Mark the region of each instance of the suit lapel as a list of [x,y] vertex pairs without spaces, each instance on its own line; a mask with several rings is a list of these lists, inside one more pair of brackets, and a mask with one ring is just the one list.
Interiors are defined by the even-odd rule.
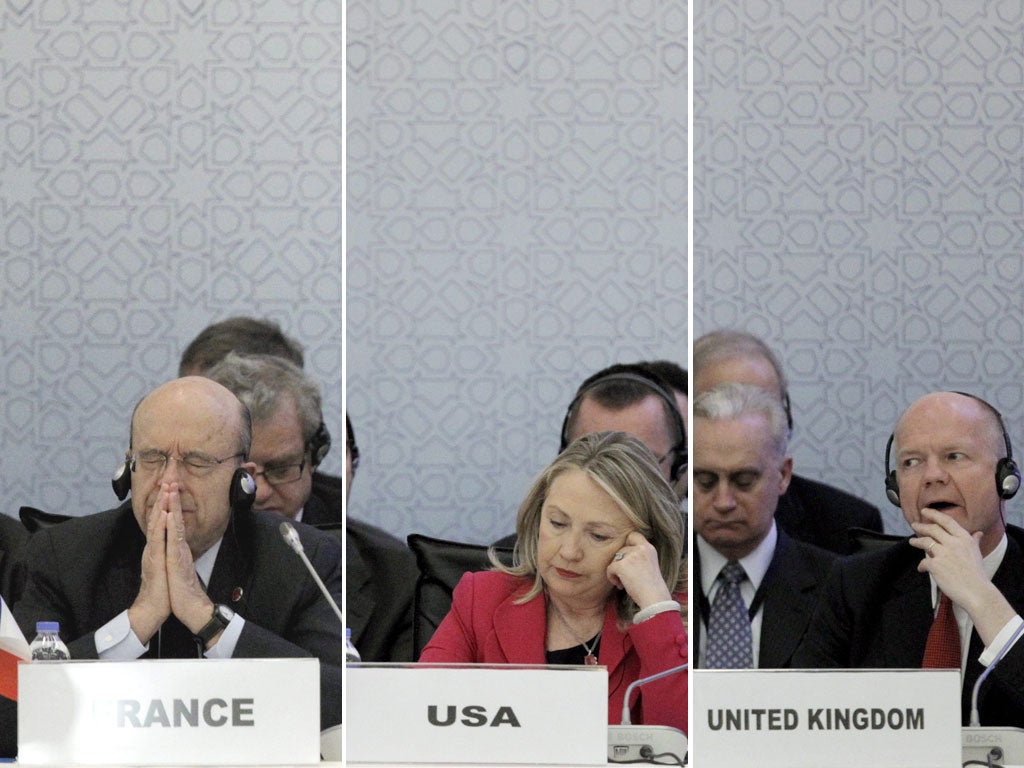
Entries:
[[346,542],[346,604],[345,608],[346,624],[352,631],[352,637],[358,639],[362,636],[370,618],[370,613],[373,607],[372,602],[370,584],[370,571],[358,549],[349,538]]
[[506,662],[528,664],[545,664],[546,618],[546,601],[543,594],[538,595],[526,603],[517,605],[514,601],[523,593],[522,589],[516,588],[501,601],[494,612],[493,625],[497,641]]
[[908,545],[901,545],[908,549],[909,567],[901,568],[891,586],[890,597],[886,600],[881,616],[878,637],[883,638],[881,651],[883,663],[879,666],[901,668],[916,668],[922,665],[924,642],[933,619],[929,575],[916,571],[916,559],[920,553]]
[[243,540],[248,533],[244,527],[231,524],[227,529],[221,542],[207,589],[207,594],[214,603],[223,603],[244,616],[251,596],[249,594],[252,583],[252,571],[251,556],[246,554],[250,549]]
[[622,662],[631,644],[627,634],[618,630],[618,618],[614,596],[606,604],[605,619],[601,637],[598,663],[607,667],[610,681]]
[[[542,664],[546,663],[546,599],[541,594],[524,604],[516,604],[515,600],[522,590],[515,590],[496,607],[493,620],[495,635],[507,663]],[[598,664],[607,666],[611,676],[624,659],[627,649],[627,636],[617,628],[617,615],[614,600],[609,600],[605,610],[605,618],[600,643]]]
[[814,589],[822,574],[814,574],[791,567],[794,563],[789,554],[793,547],[791,539],[780,529],[772,560],[765,574],[763,585],[765,590],[762,611],[758,667],[763,668],[776,668],[788,666],[794,652],[809,622],[813,606],[806,596],[807,592]]

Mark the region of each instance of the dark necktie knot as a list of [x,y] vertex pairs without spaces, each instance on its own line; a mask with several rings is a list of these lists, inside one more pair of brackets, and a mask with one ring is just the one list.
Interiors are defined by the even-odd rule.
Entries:
[[720,572],[720,578],[724,581],[730,584],[738,584],[746,579],[746,574],[744,568],[736,561],[730,561],[725,564]]

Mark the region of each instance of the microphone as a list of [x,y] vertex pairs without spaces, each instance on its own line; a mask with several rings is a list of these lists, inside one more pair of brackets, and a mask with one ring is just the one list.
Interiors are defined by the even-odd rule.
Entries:
[[299,556],[315,582],[330,605],[344,628],[344,619],[340,609],[307,557],[297,532],[290,522],[282,521],[279,526],[279,530],[284,540],[293,551]]
[[631,683],[627,688],[624,698],[622,713],[621,724],[627,726],[631,724],[629,706],[631,695],[635,689],[648,683],[685,670],[688,668],[688,662],[680,665],[646,677],[640,678]]
[[978,709],[978,699],[981,684],[994,669],[1002,659],[1008,650],[1013,646],[1015,642],[1024,630],[1024,621],[1017,628],[1011,637],[1001,648],[992,663],[980,674],[973,687],[971,698],[970,726],[975,727],[980,726],[980,719]]
[[633,690],[647,683],[688,669],[688,664],[681,665],[637,680],[628,686],[624,698],[622,724],[618,726],[608,725],[608,745],[607,762],[612,763],[632,763],[645,762],[653,764],[663,764],[684,765],[684,757],[688,751],[688,740],[683,732],[671,726],[647,725],[630,725],[629,703]]

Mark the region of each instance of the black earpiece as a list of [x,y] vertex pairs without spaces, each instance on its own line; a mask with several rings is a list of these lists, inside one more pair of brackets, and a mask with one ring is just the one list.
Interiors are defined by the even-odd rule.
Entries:
[[[1022,476],[1019,467],[1013,458],[1011,442],[1001,413],[992,405],[980,397],[961,391],[954,391],[954,393],[976,400],[993,413],[1002,434],[1006,455],[998,460],[995,469],[995,483],[999,498],[1007,500],[1015,496],[1021,485]],[[888,500],[896,506],[900,506],[900,499],[895,467],[890,468],[891,451],[894,440],[894,432],[887,441],[885,452],[885,489]]]
[[670,479],[674,484],[688,463],[687,439],[684,421],[675,398],[654,378],[639,373],[619,372],[597,378],[579,390],[567,409],[563,421],[560,436],[560,452],[565,450],[569,443],[568,434],[569,425],[576,410],[584,397],[596,387],[611,382],[628,382],[640,384],[658,396],[664,403],[671,422],[675,442],[672,447],[673,458],[670,468]]
[[111,480],[112,487],[115,494],[119,501],[123,501],[127,496],[130,491],[131,483],[132,459],[126,458],[124,462],[117,468]]
[[233,512],[243,514],[252,509],[256,495],[256,482],[252,475],[240,466],[232,475],[229,493],[229,503]]
[[308,442],[312,465],[315,467],[321,464],[331,448],[331,436],[322,420],[317,429]]
[[885,490],[887,499],[894,505],[898,507],[900,506],[899,492],[895,469],[890,469],[890,456],[895,434],[893,432],[888,439],[885,451]]

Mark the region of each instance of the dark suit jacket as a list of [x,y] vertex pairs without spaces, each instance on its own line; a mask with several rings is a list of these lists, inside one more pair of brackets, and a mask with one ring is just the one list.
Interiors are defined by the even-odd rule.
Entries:
[[[762,583],[764,598],[761,609],[762,619],[759,647],[758,667],[765,669],[791,667],[793,656],[809,625],[825,576],[836,557],[834,553],[797,541],[780,529],[773,557]],[[693,546],[695,597],[706,632],[707,600],[701,585],[699,547]],[[694,634],[694,658],[699,660],[701,631]]]
[[[318,657],[321,663],[321,728],[325,728],[341,721],[341,674],[344,661],[343,634],[338,619],[302,563],[282,539],[278,528],[281,518],[273,513],[252,512],[235,516],[224,535],[207,590],[212,601],[228,605],[246,620],[233,655],[238,658]],[[56,620],[73,659],[98,658],[93,632],[130,606],[139,590],[141,554],[146,541],[133,515],[129,500],[116,509],[78,518],[36,532],[26,548],[27,577],[24,594],[13,611],[22,629],[31,638],[37,621]],[[309,559],[336,600],[341,602],[341,548],[334,537],[302,524],[294,524]],[[160,642],[150,644],[149,657],[156,654]],[[187,654],[167,652],[164,656],[181,657]]]
[[880,532],[884,531],[881,516],[878,508],[847,492],[823,483],[794,474],[786,493],[780,497],[775,515],[776,524],[794,538],[840,554],[850,554],[854,552],[854,544],[846,530],[853,526]]
[[[927,636],[933,617],[929,576],[915,569],[923,554],[904,541],[881,551],[855,556],[839,561],[831,572],[811,626],[793,662],[797,666],[811,668],[828,667],[851,668],[920,668]],[[979,710],[982,725],[1008,725],[1024,727],[1024,644],[1018,642],[981,686],[979,697]],[[1018,613],[1024,614],[1024,530],[1008,525],[1009,547],[993,581]],[[976,631],[972,632],[963,687],[962,707],[966,724],[972,688],[983,669],[976,659],[984,648]]]
[[[0,595],[8,607],[12,607],[20,593],[23,580],[22,551],[28,536],[28,532],[18,519],[0,513]],[[15,757],[17,748],[17,734],[16,725],[17,709],[13,701],[0,697],[0,757]]]
[[349,517],[346,522],[346,621],[352,632],[353,641],[363,661],[413,661],[412,629],[414,592],[419,571],[413,554],[404,543],[380,529]]
[[302,522],[311,525],[321,525],[327,523],[340,523],[343,519],[343,509],[344,491],[342,478],[320,473],[313,473],[311,494],[303,508]]
[[29,535],[28,531],[19,520],[4,514],[0,513],[0,594],[9,607],[13,606],[19,597],[23,585],[24,575],[22,561],[22,552]]

